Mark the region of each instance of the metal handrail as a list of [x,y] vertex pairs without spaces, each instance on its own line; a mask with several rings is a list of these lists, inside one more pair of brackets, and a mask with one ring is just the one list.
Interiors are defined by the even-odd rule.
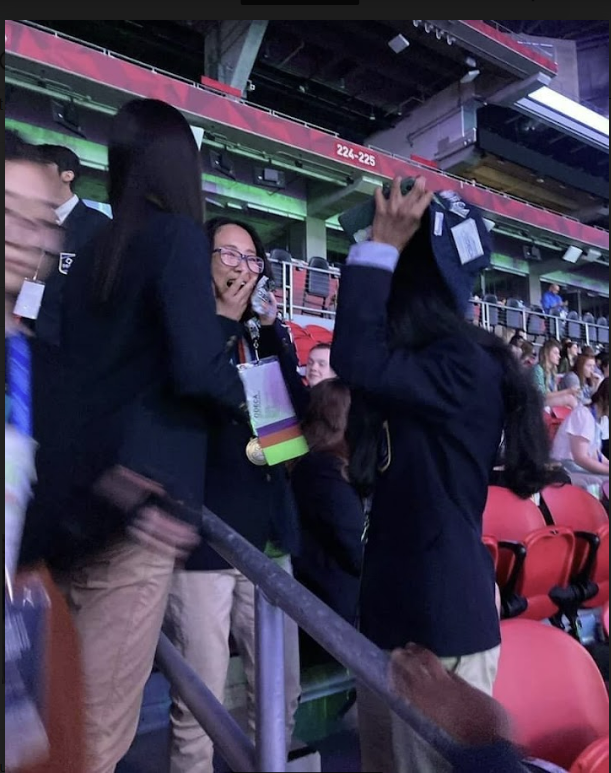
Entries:
[[274,649],[274,642],[283,637],[283,613],[290,617],[338,661],[353,674],[357,682],[369,689],[427,743],[445,758],[450,758],[459,747],[444,731],[422,715],[415,707],[392,691],[388,679],[389,654],[380,649],[206,507],[201,510],[201,530],[203,537],[213,549],[253,583],[256,589],[256,613],[255,620],[257,645],[257,740],[253,767],[252,746],[224,715],[226,711],[209,693],[168,640],[162,635],[157,652],[159,666],[194,714],[218,745],[219,752],[228,760],[232,760],[235,770],[284,771],[286,766],[285,743],[279,744],[278,727],[280,719],[284,724],[284,700],[282,685],[278,683],[278,674],[284,674],[281,652]]

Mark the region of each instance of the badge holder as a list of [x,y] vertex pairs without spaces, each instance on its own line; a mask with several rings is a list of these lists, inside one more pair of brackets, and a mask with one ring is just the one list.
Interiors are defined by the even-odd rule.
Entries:
[[40,310],[45,289],[45,283],[39,280],[38,278],[45,254],[43,250],[41,254],[39,262],[33,277],[29,279],[24,280],[15,304],[14,311],[14,315],[25,319],[36,320]]

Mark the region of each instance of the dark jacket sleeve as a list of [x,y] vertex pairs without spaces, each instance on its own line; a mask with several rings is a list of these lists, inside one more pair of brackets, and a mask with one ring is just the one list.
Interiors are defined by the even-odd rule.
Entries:
[[244,391],[238,373],[228,357],[228,346],[217,318],[215,301],[213,296],[209,249],[203,233],[197,225],[182,217],[174,221],[167,258],[157,279],[156,291],[164,326],[172,381],[176,393],[185,398],[213,402],[228,409],[242,420],[248,420],[248,416]]
[[393,274],[383,269],[348,265],[343,271],[331,357],[331,365],[341,378],[352,387],[359,388],[374,397],[395,402],[422,413],[432,420],[446,420],[458,414],[474,386],[477,370],[473,362],[475,344],[456,347],[457,337],[438,341],[420,350],[390,349],[387,334],[387,306]]
[[522,762],[516,747],[507,741],[501,740],[486,746],[460,748],[453,756],[451,762],[455,773],[528,773],[528,769]]
[[260,347],[259,352],[261,357],[277,356],[296,413],[299,419],[304,417],[309,401],[309,392],[298,371],[298,360],[295,348],[288,329],[277,319],[272,326],[261,327]]

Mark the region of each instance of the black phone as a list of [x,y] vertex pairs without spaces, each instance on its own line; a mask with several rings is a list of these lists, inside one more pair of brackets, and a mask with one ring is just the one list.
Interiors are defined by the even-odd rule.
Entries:
[[[357,242],[364,241],[371,237],[371,227],[375,214],[375,200],[373,196],[369,200],[351,208],[339,215],[338,220],[342,228],[352,241]],[[408,177],[401,180],[401,194],[406,195],[413,187],[417,178]],[[382,187],[383,193],[386,198],[390,196],[391,182],[385,182]]]

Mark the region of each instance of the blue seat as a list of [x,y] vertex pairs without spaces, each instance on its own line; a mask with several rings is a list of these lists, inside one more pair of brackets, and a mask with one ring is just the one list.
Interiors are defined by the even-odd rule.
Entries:
[[594,344],[598,342],[598,332],[595,326],[595,320],[594,316],[590,312],[586,312],[583,316],[583,322],[585,326],[586,332],[586,339],[590,344]]
[[567,334],[570,339],[574,341],[583,341],[585,337],[584,334],[585,329],[582,321],[577,311],[570,311],[567,316]]

